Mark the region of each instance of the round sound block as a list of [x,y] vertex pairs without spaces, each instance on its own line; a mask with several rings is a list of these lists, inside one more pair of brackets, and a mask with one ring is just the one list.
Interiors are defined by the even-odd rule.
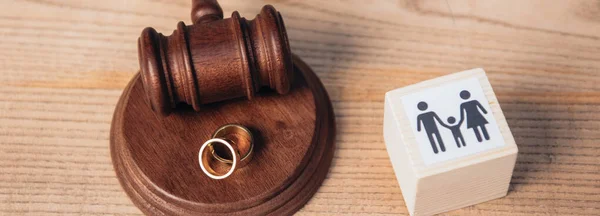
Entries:
[[[333,157],[335,132],[334,114],[326,91],[312,70],[294,55],[295,79],[292,90],[287,95],[279,95],[273,92],[263,91],[250,101],[245,99],[230,100],[203,106],[200,112],[194,112],[191,107],[180,107],[167,117],[155,114],[147,103],[140,76],[136,75],[126,88],[115,110],[111,130],[111,156],[119,181],[136,206],[149,215],[285,215],[295,213],[312,197],[326,176]],[[205,175],[199,166],[198,152],[203,142],[209,139],[214,131],[221,126],[230,123],[240,124],[250,128],[255,138],[254,157],[247,166],[237,169],[230,177],[220,180],[214,180]]]

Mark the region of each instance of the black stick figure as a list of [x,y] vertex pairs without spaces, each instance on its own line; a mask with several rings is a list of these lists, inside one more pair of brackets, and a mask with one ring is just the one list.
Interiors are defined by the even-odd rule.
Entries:
[[[435,112],[430,111],[421,114],[417,116],[417,131],[421,131],[421,122],[423,125],[426,133],[428,137],[434,153],[436,154],[438,153],[438,149],[434,140],[433,135],[435,135],[441,151],[445,153],[445,147],[440,134],[437,126],[436,121],[442,124],[443,123]],[[419,102],[417,105],[418,109],[422,111],[426,111],[428,107],[427,102]]]
[[[485,117],[480,113],[483,112],[483,114],[487,114],[487,112],[483,106],[476,100],[473,100],[462,103],[460,106],[461,119],[463,119],[466,112],[467,128],[472,128],[479,143],[483,141],[479,130],[480,128],[485,139],[488,140],[490,139],[489,135],[485,126],[488,122]],[[464,90],[460,92],[460,97],[465,100],[470,99],[470,92]]]
[[447,120],[449,124],[443,124],[443,126],[449,129],[452,133],[455,141],[458,148],[461,148],[461,143],[462,145],[462,146],[466,146],[466,143],[461,132],[460,127],[464,119],[461,118],[461,119],[457,124],[453,125],[456,121],[456,120],[454,117],[450,116]]

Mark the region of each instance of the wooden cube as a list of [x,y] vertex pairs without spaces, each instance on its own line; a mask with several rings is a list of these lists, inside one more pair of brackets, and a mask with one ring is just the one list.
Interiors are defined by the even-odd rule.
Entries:
[[452,74],[387,92],[385,97],[384,138],[389,155],[407,207],[411,215],[432,215],[506,196],[517,156],[518,149],[497,99],[483,69],[474,69]]

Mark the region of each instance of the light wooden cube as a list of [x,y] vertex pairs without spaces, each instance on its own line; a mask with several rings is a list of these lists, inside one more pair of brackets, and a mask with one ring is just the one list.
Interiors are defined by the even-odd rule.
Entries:
[[518,149],[497,99],[483,69],[473,69],[452,74],[387,92],[385,97],[384,136],[387,149],[407,207],[411,215],[432,215],[506,196],[517,156]]

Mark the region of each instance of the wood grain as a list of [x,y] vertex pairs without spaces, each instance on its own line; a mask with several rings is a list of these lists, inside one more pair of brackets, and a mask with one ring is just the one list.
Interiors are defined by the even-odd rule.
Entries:
[[[313,199],[300,211],[299,215],[360,214],[407,214],[383,141],[382,130],[384,93],[389,90],[456,71],[478,67],[486,70],[520,150],[508,197],[451,212],[447,215],[594,215],[600,213],[600,114],[600,16],[600,2],[591,0],[554,1],[550,4],[542,0],[477,1],[473,0],[323,1],[312,0],[268,1],[222,0],[220,4],[227,14],[236,9],[243,15],[257,13],[263,4],[272,4],[283,14],[292,50],[310,65],[324,83],[333,102],[338,128],[336,154],[328,177]],[[0,1],[0,61],[2,65],[0,83],[0,215],[141,215],[120,187],[110,161],[108,137],[112,113],[123,88],[138,69],[136,41],[142,28],[151,25],[161,32],[170,32],[179,20],[189,20],[190,1],[77,1],[42,0],[36,1]]]

